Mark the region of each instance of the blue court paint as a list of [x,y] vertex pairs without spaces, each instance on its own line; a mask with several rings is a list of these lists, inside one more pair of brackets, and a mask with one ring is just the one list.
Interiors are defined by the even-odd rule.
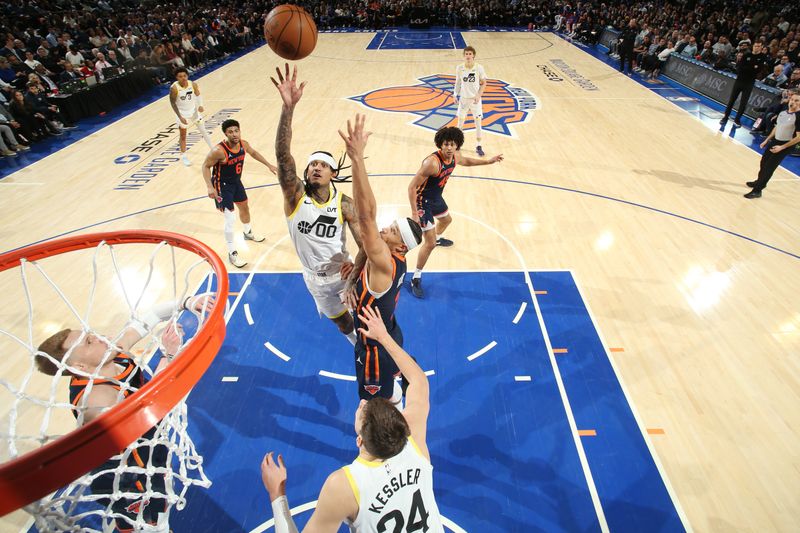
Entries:
[[[541,329],[532,307],[513,325],[520,303],[531,299],[522,272],[425,273],[426,300],[416,300],[404,287],[397,310],[408,350],[432,376],[428,442],[435,470],[435,488],[441,513],[468,532],[599,531],[599,526],[551,367]],[[225,344],[213,364],[189,397],[191,433],[205,460],[206,472],[215,484],[208,490],[190,489],[188,508],[173,515],[173,531],[249,531],[272,517],[257,466],[266,451],[282,452],[289,468],[289,498],[291,507],[315,500],[327,474],[356,458],[353,418],[357,402],[356,384],[319,376],[319,369],[342,374],[354,374],[353,349],[328,320],[318,318],[300,274],[256,274],[229,322]],[[678,531],[675,508],[655,490],[660,478],[649,455],[636,446],[643,441],[633,418],[624,416],[627,405],[612,375],[600,380],[592,373],[603,366],[604,353],[595,351],[592,372],[561,370],[580,425],[590,410],[582,402],[589,399],[615,409],[592,421],[601,434],[586,450],[608,519],[622,530]],[[551,335],[568,334],[576,351],[598,337],[568,275],[533,274],[537,288],[550,288],[547,298],[558,306],[543,313]],[[638,454],[626,457],[627,464],[605,459],[606,446]],[[465,357],[495,340],[496,347],[470,363]],[[267,341],[292,358],[288,362],[277,358],[262,345]],[[232,287],[241,287],[247,274],[230,274]],[[255,324],[249,327],[241,307],[249,303]],[[311,514],[307,511],[296,518],[301,528]],[[238,376],[238,382],[221,384],[224,376]],[[531,381],[516,381],[519,375],[531,376]],[[599,396],[585,396],[587,387]]]
[[[685,531],[619,383],[616,375],[573,278],[570,272],[535,272],[531,274],[534,287],[548,293],[537,298],[553,347],[567,348],[568,354],[556,355],[578,428],[596,430],[597,436],[581,438],[583,443],[610,529],[614,532],[666,532]],[[630,353],[625,356],[636,357]]]
[[436,30],[418,31],[409,30],[405,31],[378,31],[366,48],[370,50],[408,50],[441,49],[462,49],[467,45],[459,31],[440,31]]

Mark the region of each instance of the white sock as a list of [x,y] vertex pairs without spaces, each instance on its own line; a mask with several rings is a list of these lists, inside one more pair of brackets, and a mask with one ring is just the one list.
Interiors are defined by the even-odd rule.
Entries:
[[482,117],[475,117],[475,123],[476,133],[477,145],[480,146],[481,144],[481,137],[482,129],[481,125]]
[[404,409],[402,394],[402,388],[398,380],[394,380],[393,394],[390,400],[398,410],[402,412]]
[[349,333],[345,334],[346,339],[351,343],[354,347],[357,341],[357,335],[355,329]]
[[234,242],[234,233],[235,213],[231,210],[227,209],[223,210],[224,220],[224,235],[229,254],[235,252],[236,250]]
[[243,225],[244,233],[248,233],[247,234],[251,233],[252,229],[249,223],[243,223]]
[[422,269],[415,269],[412,279],[420,279],[422,274]]

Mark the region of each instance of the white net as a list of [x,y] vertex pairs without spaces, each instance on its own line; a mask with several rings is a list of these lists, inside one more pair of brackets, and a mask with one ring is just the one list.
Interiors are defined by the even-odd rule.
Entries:
[[[157,373],[177,357],[202,328],[214,299],[215,274],[204,258],[166,243],[111,245],[102,242],[94,249],[74,251],[35,262],[23,261],[19,267],[0,273],[0,292],[16,303],[16,310],[0,311],[0,349],[5,356],[0,363],[0,463],[8,461],[57,439],[128,400]],[[139,438],[95,468],[50,495],[25,507],[39,531],[169,531],[170,510],[184,508],[189,487],[211,485],[203,470],[202,461],[189,434],[188,411],[184,398]]]

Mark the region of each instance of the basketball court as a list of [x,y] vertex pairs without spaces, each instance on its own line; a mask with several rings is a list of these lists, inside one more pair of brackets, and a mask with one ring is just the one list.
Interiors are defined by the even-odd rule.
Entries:
[[[760,155],[725,131],[714,130],[676,87],[648,87],[622,74],[587,51],[547,32],[443,32],[321,33],[314,54],[296,64],[307,87],[295,112],[292,151],[299,166],[314,150],[344,151],[337,130],[358,112],[367,114],[367,167],[379,205],[379,225],[409,212],[406,188],[423,158],[435,150],[433,136],[438,127],[455,124],[455,107],[449,95],[463,43],[474,46],[490,81],[484,100],[484,151],[505,154],[502,164],[456,169],[445,194],[453,219],[448,235],[456,246],[434,250],[424,275],[426,298],[418,301],[404,286],[397,310],[407,349],[429,375],[432,401],[428,435],[438,503],[449,532],[603,531],[792,531],[800,512],[798,464],[800,317],[800,181],[795,173],[781,167],[759,201],[741,198],[757,172]],[[267,235],[265,243],[245,242],[238,232],[239,251],[250,263],[241,271],[230,265],[226,339],[218,355],[188,397],[189,430],[212,486],[189,488],[186,508],[170,515],[174,532],[272,531],[272,511],[257,468],[266,451],[282,452],[288,467],[287,495],[302,528],[328,472],[356,458],[353,417],[357,406],[352,349],[329,321],[318,319],[287,231],[277,178],[250,159],[243,170],[255,229]],[[177,131],[166,94],[57,151],[0,179],[4,252],[59,236],[132,229],[173,231],[199,239],[225,258],[221,216],[207,197],[200,169],[208,147],[189,129],[191,167],[184,167],[176,154]],[[240,121],[242,137],[272,162],[281,103],[269,77],[283,62],[263,46],[199,78],[213,140],[222,140],[219,124],[228,117]],[[59,279],[78,295],[91,276],[91,263],[60,264]],[[25,329],[26,305],[4,298],[3,323]],[[32,327],[35,340],[70,325],[53,314]],[[0,531],[29,531],[28,516],[19,511],[0,519]],[[121,314],[98,301],[94,310],[111,324]],[[475,133],[468,121],[464,153],[475,158]],[[20,381],[27,370],[5,364],[3,377]],[[19,297],[19,288],[2,277],[2,293]],[[190,279],[192,291],[214,280]],[[3,428],[7,427],[11,409],[3,407]],[[351,183],[336,186],[351,195]]]

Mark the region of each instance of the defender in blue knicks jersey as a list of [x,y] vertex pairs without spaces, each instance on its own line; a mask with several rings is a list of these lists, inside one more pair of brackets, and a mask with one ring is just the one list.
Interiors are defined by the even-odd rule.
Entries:
[[[382,346],[408,380],[405,410],[401,412],[387,400],[380,398],[367,402],[362,399],[356,411],[354,427],[359,454],[352,463],[331,473],[321,489],[314,512],[304,529],[306,533],[334,533],[344,521],[354,533],[422,532],[444,533],[443,524],[433,490],[433,470],[426,442],[427,420],[430,408],[428,378],[411,356],[398,345],[386,329],[384,318],[377,309],[367,306],[361,312],[359,333]],[[262,479],[271,499],[276,533],[294,533],[298,530],[290,514],[285,488],[287,472],[281,455],[275,460],[272,451],[265,456],[261,466]]]
[[421,166],[407,188],[413,219],[420,224],[425,238],[418,255],[416,268],[411,283],[412,294],[421,299],[424,295],[421,282],[422,271],[431,253],[436,246],[452,246],[454,242],[441,236],[452,221],[442,193],[457,164],[465,166],[472,166],[492,164],[503,160],[502,154],[486,159],[478,159],[465,156],[459,151],[464,142],[463,132],[457,127],[444,127],[437,131],[434,141],[438,150],[424,159]]
[[251,220],[246,190],[241,180],[246,153],[267,167],[272,173],[276,173],[277,168],[269,162],[247,142],[241,139],[240,126],[236,120],[229,119],[222,122],[222,130],[227,139],[214,147],[205,159],[202,170],[209,198],[214,199],[216,207],[224,215],[224,235],[228,252],[229,262],[238,268],[244,267],[247,263],[239,255],[234,242],[234,204],[238,210],[243,227],[244,239],[259,242],[264,241],[265,237],[254,233],[250,225]]

